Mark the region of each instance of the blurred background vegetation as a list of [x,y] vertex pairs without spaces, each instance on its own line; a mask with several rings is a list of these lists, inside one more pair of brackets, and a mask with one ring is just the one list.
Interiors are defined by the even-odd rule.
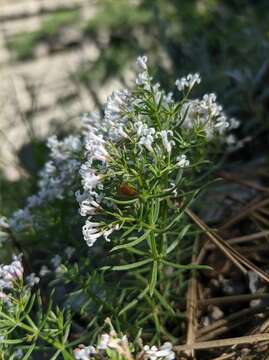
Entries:
[[128,85],[132,76],[132,65],[138,55],[147,54],[157,79],[168,88],[173,88],[175,79],[191,72],[200,72],[203,80],[197,95],[207,92],[215,92],[229,114],[241,120],[242,125],[237,134],[240,139],[251,139],[251,146],[246,146],[239,151],[238,157],[244,160],[265,152],[268,141],[269,75],[268,49],[269,45],[269,0],[104,0],[50,1],[11,0],[0,4],[0,81],[0,126],[1,196],[0,200],[1,214],[8,215],[21,204],[26,194],[35,188],[36,176],[46,157],[44,142],[47,135],[55,132],[62,135],[77,127],[80,113],[99,107],[113,88]]

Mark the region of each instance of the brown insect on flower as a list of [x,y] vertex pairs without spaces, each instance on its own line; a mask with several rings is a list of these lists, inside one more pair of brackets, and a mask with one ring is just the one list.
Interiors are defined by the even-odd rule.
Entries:
[[135,188],[130,185],[126,183],[122,183],[119,187],[118,189],[118,193],[120,196],[127,197],[134,197],[138,195],[138,193],[135,189]]

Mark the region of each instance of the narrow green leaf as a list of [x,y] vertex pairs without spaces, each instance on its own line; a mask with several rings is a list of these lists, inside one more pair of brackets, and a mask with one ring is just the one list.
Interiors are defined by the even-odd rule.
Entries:
[[167,311],[168,309],[168,313],[169,312],[173,315],[175,315],[175,313],[174,309],[170,306],[166,300],[157,289],[155,289],[155,293],[160,302]]
[[105,197],[105,199],[115,203],[118,204],[120,204],[125,205],[134,203],[138,201],[138,200],[137,196],[135,199],[127,200],[120,200],[109,197]]
[[34,342],[31,347],[30,347],[25,355],[22,359],[23,360],[28,360],[32,353],[34,349],[36,344]]
[[68,339],[70,331],[71,325],[71,323],[67,324],[64,335],[63,340],[64,343],[66,343]]
[[153,261],[152,259],[146,259],[144,260],[129,264],[116,266],[105,266],[100,269],[103,270],[108,270],[108,269],[116,271],[122,271],[129,270],[140,267]]
[[133,247],[144,241],[147,237],[150,231],[151,230],[147,230],[142,236],[137,238],[133,241],[130,242],[126,244],[118,245],[112,248],[110,251],[111,252],[122,249],[127,249],[131,247]]
[[162,264],[163,262],[164,264],[178,269],[181,270],[185,271],[186,270],[196,270],[203,269],[212,270],[212,267],[205,265],[190,264],[188,265],[182,265],[171,262],[170,261],[162,260]]
[[191,204],[193,200],[196,196],[200,190],[196,190],[198,191],[195,191],[189,200],[184,205],[180,210],[179,214],[176,216],[166,228],[162,230],[162,233],[164,233],[166,232],[176,224],[181,218],[185,213],[185,209],[187,209]]
[[131,309],[134,306],[146,295],[149,290],[149,286],[147,286],[137,297],[128,304],[119,312],[119,316],[123,314],[127,311]]
[[188,231],[191,226],[189,223],[188,225],[187,225],[182,229],[177,238],[167,249],[167,254],[168,254],[174,250],[178,244],[184,237]]
[[56,360],[58,357],[62,352],[61,350],[57,350],[54,355],[49,359],[52,360]]
[[156,200],[152,200],[152,224],[155,224],[157,221],[159,216],[160,204],[160,199],[157,198]]
[[20,338],[22,339],[10,339],[4,340],[6,339],[0,340],[1,345],[2,344],[19,344],[24,342],[25,340],[25,338]]
[[137,226],[135,225],[134,225],[130,227],[128,226],[127,230],[121,235],[120,240],[124,239],[131,233],[135,230]]
[[153,264],[151,277],[150,286],[149,291],[150,289],[150,296],[152,296],[154,292],[156,285],[157,281],[158,269],[158,261],[154,261]]

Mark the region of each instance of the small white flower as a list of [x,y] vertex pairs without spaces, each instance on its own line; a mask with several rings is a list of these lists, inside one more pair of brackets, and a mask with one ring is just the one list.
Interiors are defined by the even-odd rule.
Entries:
[[54,267],[55,268],[57,268],[61,265],[62,261],[62,257],[60,255],[56,254],[53,258],[52,256],[51,263]]
[[107,349],[107,348],[109,345],[110,339],[111,341],[110,335],[105,333],[101,335],[101,338],[97,347],[99,350],[103,350]]
[[185,88],[192,89],[195,84],[199,84],[201,81],[200,74],[198,73],[194,73],[196,74],[188,74],[187,77],[182,77],[181,79],[177,79],[175,83],[175,84],[180,92],[181,91],[185,89]]
[[91,354],[96,354],[96,349],[92,346],[82,347],[81,345],[81,348],[77,348],[73,351],[76,360],[89,360]]
[[85,146],[87,151],[88,164],[91,165],[93,160],[97,160],[106,163],[109,157],[104,145],[104,142],[102,138],[99,139],[98,142],[93,140],[94,135],[92,134],[87,137]]
[[85,224],[82,229],[83,235],[86,242],[89,247],[93,246],[97,239],[101,237],[104,237],[106,241],[110,241],[108,237],[114,231],[119,229],[119,225],[118,224],[114,226],[108,226],[108,227],[104,229],[102,225],[100,223],[91,221],[90,222],[91,218],[88,218]]
[[10,227],[10,226],[6,218],[4,217],[0,217],[0,247],[2,247],[4,242],[9,238],[9,234],[8,230]]
[[143,135],[142,134],[149,128],[141,121],[137,121],[134,123],[134,127],[137,133],[137,134],[139,137]]
[[200,108],[200,113],[208,114],[209,116],[209,113],[211,117],[216,117],[222,114],[222,106],[221,106],[215,102],[217,98],[215,93],[211,93],[209,94],[205,94],[199,104]]
[[110,140],[114,141],[118,141],[120,139],[128,136],[124,130],[126,119],[126,113],[129,109],[130,105],[129,103],[130,95],[129,91],[126,89],[118,91],[114,91],[110,97],[108,97],[104,112],[105,116],[104,117],[104,124],[103,129],[101,132],[107,136]]
[[176,159],[177,162],[176,165],[181,168],[188,167],[190,165],[190,161],[187,158],[185,154],[181,154],[183,155],[178,156]]
[[175,197],[178,196],[178,192],[175,184],[176,183],[170,182],[171,187],[170,187],[166,190],[168,191],[172,190],[172,192]]
[[173,137],[173,132],[170,130],[163,130],[158,133],[162,139],[162,142],[164,147],[168,153],[171,153],[172,147],[173,145],[174,147],[175,143],[173,140],[168,140],[168,135]]
[[12,359],[20,359],[22,358],[24,354],[22,350],[23,349],[17,349],[13,354]]
[[134,125],[134,127],[137,133],[138,137],[140,137],[138,144],[142,147],[143,146],[145,146],[146,147],[148,151],[153,151],[152,145],[155,139],[155,129],[153,128],[148,128],[146,124],[142,123],[141,121],[137,121]]
[[172,344],[169,342],[165,342],[160,348],[158,352],[157,353],[158,357],[164,358],[166,360],[171,360],[175,359],[175,354],[173,350],[172,351],[173,347]]
[[62,140],[62,141],[58,140],[57,135],[53,135],[48,138],[47,145],[50,149],[52,158],[57,161],[62,160],[69,158],[72,153],[81,151],[80,150],[82,145],[80,139],[76,136],[71,135]]
[[239,120],[234,118],[230,118],[229,122],[230,124],[230,129],[236,129],[240,126],[240,122]]
[[101,179],[100,176],[95,174],[91,168],[89,163],[87,162],[81,166],[80,171],[79,171],[82,178],[82,183],[85,189],[87,190],[91,190],[95,188],[99,184]]
[[149,135],[143,136],[140,138],[139,143],[140,146],[144,146],[146,147],[148,151],[152,152],[153,150],[152,145],[154,141],[154,137],[150,134]]
[[236,138],[233,134],[229,134],[226,138],[226,142],[228,145],[232,145],[236,144]]
[[138,76],[136,80],[136,84],[139,85],[148,85],[150,79],[148,74],[145,70],[144,72],[138,74]]
[[156,360],[158,359],[171,360],[175,359],[175,354],[173,350],[171,349],[173,348],[171,343],[167,342],[165,342],[159,349],[155,346],[149,347],[148,345],[144,346],[144,351],[145,353],[144,358],[147,360]]
[[164,107],[168,107],[169,105],[174,103],[173,97],[173,93],[171,92],[167,93],[169,94],[163,96],[163,102],[162,102]]
[[209,141],[217,131],[221,136],[229,126],[229,123],[225,115],[222,110],[222,106],[219,105],[216,101],[216,95],[213,93],[209,94],[205,94],[202,100],[197,99],[193,100],[186,101],[183,105],[181,111],[181,115],[184,120],[183,126],[190,129],[197,125],[204,129],[204,131]]
[[7,229],[10,227],[8,222],[7,218],[2,216],[1,218],[0,216],[0,228]]
[[161,100],[162,92],[163,91],[159,91],[160,85],[161,84],[157,83],[152,87],[153,90],[155,103],[158,104],[159,104],[160,100]]
[[64,251],[64,252],[66,255],[68,259],[70,259],[74,253],[75,252],[75,248],[68,246]]
[[119,91],[114,91],[111,96],[108,97],[105,109],[105,118],[109,120],[114,117],[117,118],[118,116],[122,116],[122,112],[125,110],[126,106],[126,101],[128,98],[129,93],[128,90],[123,90]]
[[145,356],[144,354],[144,359],[147,360],[156,360],[157,358],[157,354],[158,348],[155,346],[150,347],[147,345],[145,345],[144,348]]
[[147,56],[140,56],[137,58],[137,62],[136,62],[138,66],[142,71],[146,71],[147,69],[147,63],[148,59]]
[[18,256],[13,256],[13,261],[8,265],[0,265],[0,290],[3,289],[9,289],[13,287],[13,283],[18,279],[22,279],[24,270],[23,268],[21,260],[21,255]]
[[85,225],[83,227],[83,232],[84,238],[88,245],[88,246],[92,246],[95,242],[97,238],[101,237],[103,234],[102,230],[101,229],[101,224],[97,222],[91,222],[89,217],[86,221]]
[[223,115],[219,117],[216,120],[216,122],[214,126],[218,131],[221,134],[223,134],[226,128],[227,129],[229,126],[229,122],[227,120],[226,116]]
[[11,217],[10,220],[10,225],[13,230],[18,232],[23,230],[29,226],[31,226],[33,222],[33,217],[29,209],[25,208],[26,209],[20,209],[14,212]]
[[93,215],[97,214],[100,209],[101,209],[99,204],[96,201],[92,200],[92,196],[93,195],[89,194],[89,199],[83,200],[80,204],[80,212],[81,216]]
[[40,270],[39,273],[39,274],[41,277],[45,276],[51,272],[46,265],[43,265]]
[[40,282],[40,278],[38,276],[37,277],[35,273],[33,273],[29,274],[26,278],[26,282],[32,287]]

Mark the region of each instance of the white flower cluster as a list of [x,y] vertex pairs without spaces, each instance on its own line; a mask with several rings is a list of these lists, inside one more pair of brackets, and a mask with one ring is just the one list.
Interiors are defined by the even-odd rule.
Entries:
[[[157,133],[154,128],[148,128],[145,124],[139,121],[134,124],[138,137],[140,137],[138,143],[141,147],[144,146],[148,151],[153,152],[153,142],[159,137],[161,138],[164,149],[170,154],[174,145],[175,145],[175,141],[173,140],[173,131],[169,130],[163,130]],[[176,158],[176,165],[181,168],[189,167],[190,162],[184,153]]]
[[32,225],[33,221],[33,217],[28,207],[27,207],[23,209],[18,209],[18,210],[14,212],[9,220],[10,227],[12,230],[17,232],[22,230]]
[[145,90],[149,91],[151,87],[151,82],[152,78],[149,76],[147,64],[148,59],[147,56],[139,56],[137,59],[137,65],[139,70],[141,70],[136,79],[136,84],[144,87]]
[[125,123],[127,118],[125,114],[128,110],[128,103],[130,95],[128,89],[124,89],[120,91],[114,91],[107,101],[104,112],[104,117],[108,131],[108,138],[113,141],[117,141],[123,137],[128,137],[124,130]]
[[[103,353],[106,349],[110,349],[114,350],[120,354],[125,355],[130,353],[128,340],[126,334],[121,338],[117,337],[117,335],[113,333],[111,334],[105,334],[107,333],[101,335],[101,337],[96,347],[92,346],[88,346],[80,345],[78,348],[74,349],[74,355],[76,360],[88,360]],[[173,347],[171,343],[167,342],[158,348],[154,346],[151,347],[147,345],[144,346],[143,351],[141,355],[141,359],[148,360],[175,360],[175,352],[173,351]]]
[[9,225],[8,221],[6,217],[2,216],[1,218],[0,216],[0,230],[1,228],[4,229],[9,229]]
[[171,153],[172,148],[175,144],[174,140],[167,138],[173,138],[173,131],[169,130],[163,130],[157,133],[153,127],[149,128],[146,124],[141,121],[138,121],[134,123],[134,128],[139,139],[138,144],[141,148],[142,147],[144,146],[147,150],[151,152],[153,151],[153,146],[152,148],[153,143],[158,137],[161,138],[163,146],[168,153]]
[[[76,198],[80,205],[80,215],[88,217],[83,228],[83,236],[89,247],[93,245],[98,238],[103,237],[109,242],[109,236],[113,231],[118,229],[118,225],[112,226],[110,225],[104,226],[100,223],[92,221],[92,216],[98,214],[102,209],[103,194],[102,175],[106,168],[109,155],[106,149],[106,145],[107,141],[116,142],[127,136],[124,130],[128,112],[130,107],[129,99],[130,95],[128,90],[116,91],[108,98],[104,111],[104,119],[97,113],[86,115],[82,119],[85,127],[84,136],[84,140],[86,152],[86,162],[81,165],[80,170],[80,174],[82,179],[83,193],[76,191]],[[97,173],[97,167],[100,171],[100,174]]]
[[189,91],[190,90],[194,87],[195,84],[200,84],[201,80],[200,74],[198,73],[194,73],[196,74],[188,74],[187,77],[182,77],[181,79],[177,79],[175,83],[179,91],[183,91],[186,87]]
[[168,137],[173,137],[173,131],[169,130],[163,130],[161,131],[157,134],[161,137],[162,141],[164,147],[168,153],[171,153],[172,147],[173,146],[175,145],[175,141],[173,140],[169,140]]
[[173,97],[173,93],[171,92],[167,93],[166,95],[164,91],[159,90],[160,86],[160,83],[152,84],[152,77],[149,76],[147,64],[148,60],[147,56],[139,56],[137,59],[137,66],[140,71],[141,71],[138,75],[136,79],[136,84],[140,86],[143,86],[144,90],[148,91],[152,91],[153,93],[156,104],[160,104],[159,103],[162,98],[162,104],[166,109],[169,105],[174,103]]
[[80,345],[78,348],[74,349],[74,355],[76,360],[89,360],[91,357],[91,355],[97,355],[103,352],[108,348],[112,349],[117,350],[121,353],[127,350],[128,348],[128,340],[125,334],[122,338],[117,337],[117,335],[113,333],[114,334],[108,334],[106,333],[101,335],[100,339],[96,347],[92,346],[88,346]]
[[137,121],[134,125],[135,130],[136,130],[139,141],[138,143],[140,147],[145,146],[145,148],[149,151],[153,151],[152,145],[155,139],[155,129],[151,127],[152,128],[148,128],[148,126],[144,123],[141,121]]
[[81,345],[80,347],[75,349],[74,351],[74,355],[76,360],[89,360],[91,357],[91,355],[95,355],[96,354],[96,350],[94,346],[85,346]]
[[[205,94],[202,99],[187,100],[183,99],[181,109],[177,104],[174,108],[173,93],[165,94],[160,88],[160,83],[153,84],[152,79],[149,75],[146,56],[140,56],[137,60],[137,64],[140,71],[136,80],[137,87],[133,92],[125,89],[121,91],[115,91],[108,99],[104,109],[104,116],[98,113],[83,116],[84,128],[84,143],[86,151],[86,160],[79,169],[82,180],[83,192],[76,192],[76,198],[80,205],[80,215],[87,217],[83,229],[83,236],[89,246],[93,245],[99,237],[103,237],[108,241],[111,234],[119,228],[120,224],[109,224],[100,220],[102,214],[107,206],[113,207],[105,198],[105,191],[103,183],[110,166],[111,158],[109,151],[109,146],[125,139],[135,141],[139,148],[148,150],[153,157],[160,156],[164,159],[168,158],[173,161],[175,166],[181,168],[186,168],[190,166],[190,161],[184,153],[179,154],[175,158],[172,152],[176,144],[176,137],[173,130],[169,128],[169,121],[167,121],[168,128],[162,128],[161,122],[165,121],[162,117],[152,121],[150,114],[153,108],[154,115],[163,110],[164,114],[170,114],[179,109],[179,118],[183,120],[182,128],[191,129],[200,126],[209,139],[216,133],[222,134],[229,124],[221,106],[217,103],[215,94]],[[194,85],[201,82],[200,74],[195,73],[176,81],[176,85],[179,90],[192,89]],[[54,144],[55,154],[59,148]],[[147,102],[153,101],[150,108]],[[233,121],[233,126],[237,125],[236,121]],[[154,124],[159,121],[158,127]],[[96,215],[100,218],[96,221]]]
[[6,217],[0,216],[0,247],[2,246],[4,242],[8,239],[9,235],[8,235],[10,227],[10,226]]
[[109,237],[112,233],[114,231],[119,229],[119,225],[118,224],[114,226],[108,226],[107,228],[103,229],[100,223],[90,221],[91,218],[87,218],[85,225],[83,227],[83,232],[84,238],[86,242],[89,247],[93,246],[93,245],[98,238],[103,237],[104,237],[106,241],[110,241]]
[[176,158],[177,164],[178,167],[183,168],[188,167],[190,165],[190,161],[187,158],[185,154],[183,154],[181,155]]
[[62,199],[66,190],[69,189],[72,184],[77,177],[78,170],[81,164],[79,160],[78,160],[82,145],[79,137],[73,136],[69,136],[61,141],[58,140],[56,136],[51,136],[48,140],[47,144],[50,150],[50,160],[45,165],[40,174],[40,179],[38,185],[39,189],[37,193],[27,199],[27,204],[24,209],[20,209],[13,213],[9,221],[10,226],[12,230],[17,232],[25,229],[33,225],[34,221],[33,209],[55,199]]
[[[69,187],[77,176],[77,173],[80,166],[79,155],[82,148],[82,144],[80,138],[76,136],[69,136],[62,140],[63,141],[58,140],[56,136],[53,136],[48,139],[48,146],[51,151],[50,158],[52,159],[46,163],[44,168],[40,174],[41,177],[39,183],[39,191],[35,198],[38,204],[55,199],[61,199],[65,190]],[[36,203],[30,198],[29,204]]]
[[57,161],[66,160],[72,157],[74,153],[78,153],[81,149],[81,143],[80,139],[76,136],[71,135],[65,138],[61,141],[59,141],[56,135],[52,135],[52,136],[48,138],[47,145],[50,150],[52,159],[57,162]]
[[[188,128],[192,128],[196,124],[203,125],[207,136],[210,139],[214,134],[216,132],[222,135],[227,128],[231,130],[236,128],[240,125],[239,121],[233,118],[228,120],[226,116],[223,111],[222,107],[216,101],[216,95],[213,93],[210,94],[205,94],[201,100],[197,99],[191,100],[186,101],[182,108],[181,114],[182,118],[186,117],[185,118],[183,125]],[[201,78],[199,72],[194,74],[190,74],[186,77],[181,78],[176,80],[175,84],[180,92],[186,88],[190,91],[196,84],[200,84]]]
[[15,281],[22,278],[24,270],[22,264],[21,259],[21,255],[17,256],[13,256],[13,258],[12,262],[8,265],[0,265],[0,299],[2,294],[3,295],[2,291],[6,289],[10,289],[13,288],[13,285]]
[[[186,101],[182,106],[181,115],[184,120],[183,126],[190,129],[197,125],[202,126],[205,132],[208,139],[211,139],[215,133],[223,134],[225,130],[230,127],[230,124],[220,105],[216,101],[216,95],[213,93],[209,94],[205,94],[201,100],[197,99],[191,100]],[[235,120],[232,121],[235,123]]]
[[163,344],[159,349],[155,346],[150,347],[149,345],[144,346],[144,359],[147,360],[156,360],[158,359],[171,360],[175,359],[175,352],[173,351],[173,347],[171,343],[169,342],[167,342]]
[[145,56],[139,56],[137,59],[137,64],[139,68],[143,71],[147,71],[148,70],[147,65],[148,60],[147,56],[143,55]]
[[32,287],[40,282],[40,278],[38,276],[37,277],[35,273],[29,273],[31,274],[27,275],[25,279],[27,284],[31,287]]

